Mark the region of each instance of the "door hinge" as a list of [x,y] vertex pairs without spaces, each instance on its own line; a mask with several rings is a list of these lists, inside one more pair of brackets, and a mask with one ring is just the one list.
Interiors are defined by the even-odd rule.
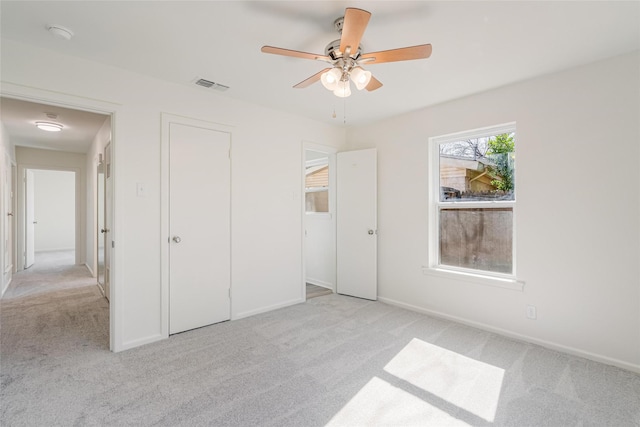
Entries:
[[231,290],[229,287],[228,292],[228,296],[230,300],[231,298]]
[[114,248],[115,248],[115,243],[113,240],[111,243],[111,247]]

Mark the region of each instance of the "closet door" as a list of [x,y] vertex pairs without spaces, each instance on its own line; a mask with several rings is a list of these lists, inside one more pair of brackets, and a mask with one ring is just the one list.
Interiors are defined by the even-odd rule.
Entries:
[[372,300],[377,300],[377,155],[376,148],[337,153],[337,293]]
[[169,150],[169,333],[173,334],[230,319],[230,157],[230,134],[210,129],[170,123]]

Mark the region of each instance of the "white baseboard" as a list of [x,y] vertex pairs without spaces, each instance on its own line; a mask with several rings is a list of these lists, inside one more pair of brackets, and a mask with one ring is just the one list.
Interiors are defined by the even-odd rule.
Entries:
[[318,286],[332,290],[334,290],[334,285],[331,283],[322,281],[322,280],[311,278],[306,278],[305,282],[314,285]]
[[486,324],[424,308],[387,298],[378,296],[378,301],[417,312],[467,325],[493,333],[538,345],[543,347],[606,364],[614,366],[631,371],[636,373],[640,373],[640,365],[626,362],[621,360],[590,352],[549,341],[539,339],[526,335],[521,334],[508,330],[491,326]]
[[[271,311],[304,302],[304,300],[300,298],[292,300],[286,302],[249,311],[238,313],[232,316],[231,320],[236,320]],[[151,336],[147,337],[125,342],[119,345],[116,345],[113,351],[116,352],[125,351],[137,347],[148,344],[168,338],[168,337],[161,334]]]
[[258,309],[242,312],[237,313],[234,315],[232,314],[231,320],[236,320],[267,312],[275,310],[297,304],[305,302],[305,300],[301,298],[296,299],[292,300],[270,306],[262,307]]
[[113,349],[114,352],[118,352],[127,350],[132,349],[144,345],[159,341],[168,338],[161,334],[158,334],[135,340],[125,342]]
[[84,263],[84,265],[87,269],[90,272],[91,276],[95,278],[96,276],[96,275],[90,266],[86,263]]
[[13,279],[13,276],[11,276],[11,277],[4,286],[1,293],[0,292],[0,297],[1,299],[4,295],[6,291],[11,283]]
[[102,285],[96,281],[96,285],[99,289],[101,293],[105,298],[107,297],[103,285]]

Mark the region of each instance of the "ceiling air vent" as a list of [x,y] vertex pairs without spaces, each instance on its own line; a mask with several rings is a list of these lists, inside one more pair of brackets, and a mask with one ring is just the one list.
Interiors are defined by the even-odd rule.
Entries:
[[229,86],[224,85],[205,79],[197,77],[193,81],[194,84],[207,88],[209,88],[220,91],[225,91],[229,89]]
[[201,86],[208,88],[209,88],[215,85],[215,83],[211,81],[204,79],[200,78],[195,81],[195,84]]

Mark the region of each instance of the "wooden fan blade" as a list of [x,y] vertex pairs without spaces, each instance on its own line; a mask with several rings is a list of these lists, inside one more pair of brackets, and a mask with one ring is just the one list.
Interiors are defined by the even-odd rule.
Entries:
[[371,14],[370,12],[360,9],[354,8],[346,8],[343,23],[340,47],[340,51],[344,54],[349,47],[349,54],[354,55],[357,53],[360,42],[369,21]]
[[367,64],[371,64],[389,62],[394,62],[408,60],[421,59],[428,58],[432,52],[432,48],[431,44],[425,44],[423,45],[394,49],[383,51],[368,53],[361,55],[359,61]]
[[368,91],[373,91],[383,86],[383,84],[378,80],[374,77],[372,76],[369,83],[365,88]]
[[331,59],[327,56],[316,54],[299,51],[286,49],[270,46],[264,46],[260,49],[264,53],[276,54],[284,56],[295,57],[305,59],[318,60],[331,62]]
[[320,80],[322,74],[328,71],[332,68],[326,68],[310,77],[295,85],[294,88],[305,88],[316,82]]

